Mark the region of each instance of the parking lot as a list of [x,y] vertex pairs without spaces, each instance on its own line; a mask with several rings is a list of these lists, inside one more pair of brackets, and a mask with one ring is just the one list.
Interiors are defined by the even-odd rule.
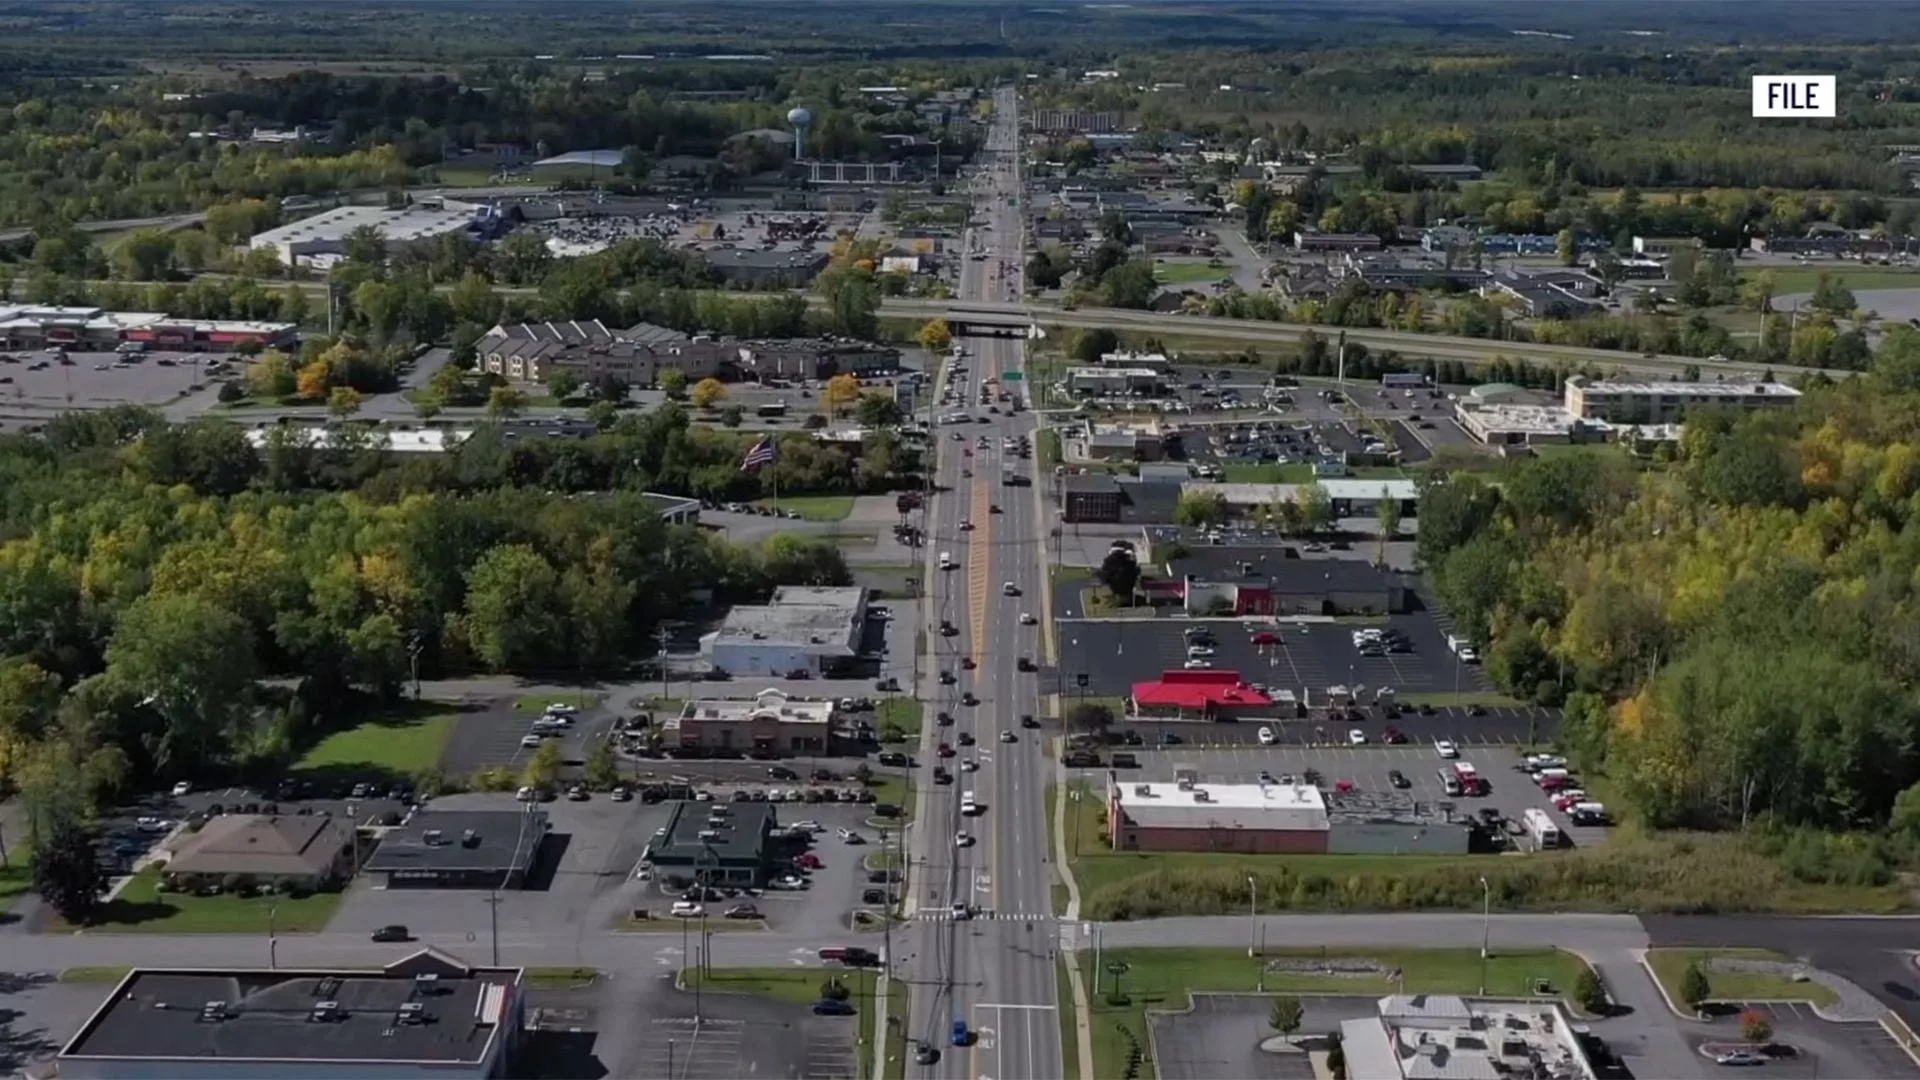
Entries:
[[1351,729],[1362,730],[1372,742],[1384,742],[1390,727],[1413,741],[1447,740],[1461,746],[1503,746],[1519,748],[1553,742],[1558,733],[1559,711],[1535,706],[1478,709],[1461,706],[1409,706],[1390,716],[1375,708],[1362,708],[1362,721],[1330,720],[1320,713],[1307,718],[1234,722],[1122,720],[1110,729],[1119,736],[1139,736],[1139,749],[1179,752],[1189,748],[1237,748],[1258,746],[1258,729],[1270,727],[1280,745],[1310,746],[1347,743]]
[[[1329,746],[1315,747],[1289,745],[1199,749],[1183,746],[1135,754],[1139,768],[1118,770],[1121,781],[1173,782],[1178,769],[1193,768],[1202,782],[1257,783],[1263,772],[1283,783],[1289,776],[1306,783],[1309,769],[1318,774],[1317,786],[1331,790],[1345,782],[1358,795],[1376,795],[1396,791],[1423,804],[1450,804],[1460,816],[1485,817],[1484,811],[1496,813],[1499,820],[1518,821],[1529,807],[1548,810],[1574,846],[1597,844],[1608,836],[1605,827],[1575,828],[1519,767],[1522,756],[1512,748],[1496,746],[1461,747],[1457,759],[1442,759],[1431,742],[1413,740],[1404,745]],[[1459,764],[1470,764],[1487,786],[1484,796],[1448,796],[1440,774],[1453,774]],[[1096,786],[1105,783],[1105,768],[1072,769],[1080,778]],[[1392,782],[1395,771],[1403,778],[1404,788]]]
[[[1238,1080],[1254,1076],[1280,1080],[1311,1080],[1316,1074],[1306,1053],[1278,1054],[1261,1051],[1260,1044],[1275,1034],[1268,1020],[1273,999],[1258,995],[1195,993],[1190,1011],[1151,1011],[1147,1015],[1161,1080]],[[1373,998],[1362,996],[1301,995],[1303,1019],[1299,1035],[1304,1039],[1337,1030],[1343,1021],[1377,1015]]]
[[[69,354],[66,366],[44,353],[15,351],[0,353],[0,407],[14,403],[40,406],[74,404],[155,404],[171,401],[207,380],[209,364],[228,359],[224,354],[156,351],[132,359],[109,352],[74,352]],[[114,364],[131,359],[135,361],[116,368]]]
[[[1059,619],[1062,670],[1070,687],[1083,672],[1088,678],[1086,693],[1099,696],[1126,696],[1134,683],[1183,666],[1187,659],[1186,628],[1203,625],[1214,632],[1217,653],[1210,660],[1215,669],[1239,672],[1244,680],[1300,694],[1310,690],[1315,703],[1332,686],[1390,687],[1398,694],[1486,691],[1489,687],[1478,665],[1462,663],[1447,649],[1445,623],[1428,613],[1391,616],[1386,622],[1406,635],[1408,652],[1363,657],[1352,641],[1354,625],[1324,621],[1289,622],[1276,626],[1269,620],[1159,618],[1155,619]],[[1078,581],[1056,596],[1056,610],[1078,609]],[[1255,644],[1252,636],[1265,632],[1274,642]]]
[[[1920,1077],[1920,1068],[1879,1023],[1832,1023],[1820,1019],[1804,1003],[1746,1003],[1740,1009],[1763,1015],[1773,1028],[1775,1042],[1792,1047],[1796,1053],[1772,1055],[1762,1070],[1770,1079],[1815,1080],[1822,1077],[1871,1077],[1877,1080],[1897,1080]],[[1689,1043],[1697,1048],[1720,1042],[1739,1043],[1737,1015],[1730,1015],[1710,1025],[1689,1025]],[[1703,1072],[1709,1074],[1727,1071],[1702,1058]]]

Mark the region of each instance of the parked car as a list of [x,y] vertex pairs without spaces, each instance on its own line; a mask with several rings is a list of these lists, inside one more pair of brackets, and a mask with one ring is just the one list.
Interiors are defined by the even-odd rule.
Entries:
[[171,793],[173,797],[181,797],[190,794],[192,790],[192,786],[190,782],[185,780],[177,782],[172,788]]
[[696,918],[705,914],[705,910],[701,904],[687,900],[681,900],[673,903],[670,910],[672,916],[683,918]]
[[823,998],[815,1003],[812,1007],[813,1015],[832,1016],[850,1016],[855,1015],[855,1007],[847,1001]]
[[1276,735],[1272,727],[1263,725],[1257,730],[1257,738],[1260,745],[1267,746],[1275,745],[1277,739]]

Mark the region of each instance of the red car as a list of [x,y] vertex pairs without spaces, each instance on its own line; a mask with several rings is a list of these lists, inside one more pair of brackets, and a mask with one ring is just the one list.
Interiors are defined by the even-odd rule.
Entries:
[[1385,728],[1382,738],[1385,743],[1395,745],[1405,744],[1408,738],[1396,728],[1392,727]]
[[1252,635],[1249,642],[1256,645],[1272,645],[1279,644],[1281,640],[1277,635],[1271,632],[1262,631]]

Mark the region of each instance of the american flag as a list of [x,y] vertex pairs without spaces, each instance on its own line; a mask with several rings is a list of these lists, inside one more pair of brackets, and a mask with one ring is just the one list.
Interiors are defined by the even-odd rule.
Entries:
[[754,444],[747,452],[741,464],[741,472],[752,471],[762,466],[774,463],[776,459],[775,441],[772,435],[767,435]]

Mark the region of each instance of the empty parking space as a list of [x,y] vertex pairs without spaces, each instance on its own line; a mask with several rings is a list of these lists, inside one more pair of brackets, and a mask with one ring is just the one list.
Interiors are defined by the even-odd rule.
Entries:
[[[803,1048],[803,1075],[810,1080],[851,1080],[859,1074],[855,1053],[856,1028],[854,1017],[811,1017],[800,1024]],[[858,1007],[871,1007],[869,1002],[859,1002]]]
[[1120,722],[1111,730],[1129,741],[1137,751],[1167,751],[1177,753],[1186,748],[1258,746],[1260,727],[1269,728],[1277,744],[1310,746],[1347,743],[1351,730],[1361,730],[1372,744],[1390,741],[1395,731],[1410,742],[1429,743],[1439,738],[1463,746],[1497,745],[1517,748],[1550,743],[1558,736],[1559,711],[1543,707],[1478,708],[1463,706],[1404,706],[1392,717],[1375,708],[1362,708],[1362,719],[1331,721],[1319,712],[1305,718],[1267,718],[1234,722],[1137,720]]
[[132,359],[109,352],[76,352],[68,355],[69,364],[63,365],[46,353],[14,350],[0,353],[0,409],[9,404],[40,407],[75,404],[157,404],[171,401],[211,376],[213,365],[227,361],[225,355],[208,353],[152,352]]
[[691,1018],[656,1018],[642,1054],[644,1075],[661,1077],[665,1080],[732,1080],[745,1075],[741,1053],[743,1022],[735,1020],[706,1020]]
[[[1920,1077],[1920,1067],[1880,1024],[1868,1022],[1832,1023],[1819,1019],[1805,1003],[1744,1003],[1739,1007],[1765,1017],[1773,1028],[1773,1042],[1793,1052],[1770,1056],[1764,1070],[1769,1077],[1811,1080],[1821,1077],[1871,1077],[1882,1080]],[[1731,1029],[1708,1037],[1694,1036],[1690,1041],[1697,1046],[1713,1047],[1726,1040],[1738,1041],[1737,1033]]]

